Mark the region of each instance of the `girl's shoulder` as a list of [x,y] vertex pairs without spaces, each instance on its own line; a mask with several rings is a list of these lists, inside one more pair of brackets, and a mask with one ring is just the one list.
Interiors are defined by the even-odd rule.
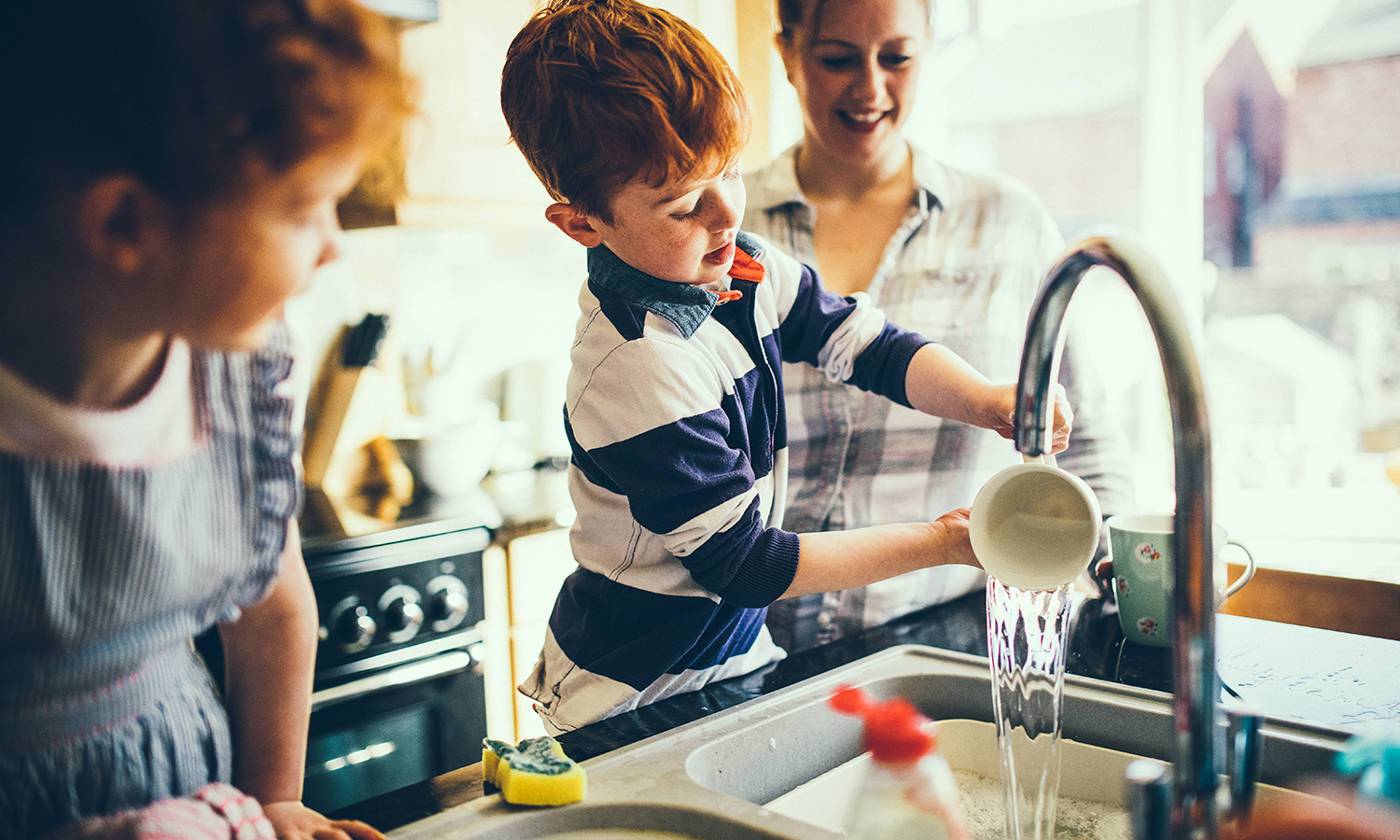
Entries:
[[136,400],[118,408],[98,408],[64,402],[0,364],[0,451],[32,464],[62,463],[134,470],[167,463],[180,458],[196,446],[200,399],[195,354],[187,343],[177,337],[169,337],[150,375],[151,384]]
[[291,392],[295,356],[293,337],[285,322],[276,322],[269,328],[262,344],[252,351],[228,351],[204,349],[196,351],[196,373],[202,413],[209,424],[219,429],[251,431],[257,434],[289,435],[297,401]]
[[226,379],[235,380],[253,388],[278,388],[290,378],[294,359],[294,344],[291,332],[285,322],[278,321],[269,326],[263,339],[259,346],[250,350],[224,350],[203,348],[194,351],[204,367],[216,369]]

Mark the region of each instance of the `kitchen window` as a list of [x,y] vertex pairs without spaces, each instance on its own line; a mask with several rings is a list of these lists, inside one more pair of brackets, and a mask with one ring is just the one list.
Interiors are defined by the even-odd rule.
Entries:
[[[936,5],[936,44],[908,130],[911,137],[951,163],[1006,172],[1028,183],[1044,200],[1070,242],[1106,223],[1136,230],[1163,261],[1197,330],[1210,396],[1217,520],[1250,545],[1263,567],[1400,585],[1400,144],[1400,6],[1378,0],[945,0]],[[1172,505],[1170,420],[1155,345],[1135,302],[1116,277],[1089,280],[1075,302],[1076,316],[1090,320],[1135,446],[1134,471],[1141,510],[1166,510]],[[779,76],[769,86],[770,113],[758,133],[775,152],[798,138],[801,124],[795,101]]]

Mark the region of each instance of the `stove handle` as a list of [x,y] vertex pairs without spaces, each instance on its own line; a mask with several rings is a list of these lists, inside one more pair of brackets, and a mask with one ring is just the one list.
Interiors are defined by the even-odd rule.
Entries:
[[351,682],[313,692],[311,699],[311,707],[313,711],[387,689],[405,687],[466,671],[473,663],[472,655],[461,651],[454,651],[422,661],[400,666]]

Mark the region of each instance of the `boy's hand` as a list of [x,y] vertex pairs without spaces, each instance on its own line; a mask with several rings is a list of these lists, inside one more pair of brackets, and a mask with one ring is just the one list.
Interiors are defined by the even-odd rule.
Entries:
[[[1016,406],[1016,384],[988,386],[981,401],[982,409],[977,415],[981,418],[977,424],[989,429],[1008,439],[1014,439],[1014,418]],[[1057,383],[1054,387],[1054,424],[1052,429],[1051,454],[1058,454],[1067,449],[1073,421],[1073,413],[1064,387]]]
[[942,515],[934,521],[933,526],[938,533],[938,563],[966,565],[981,568],[971,546],[969,526],[970,509],[958,508]]
[[263,812],[272,824],[279,840],[386,840],[383,834],[365,823],[352,820],[331,820],[297,801],[285,801],[263,805]]

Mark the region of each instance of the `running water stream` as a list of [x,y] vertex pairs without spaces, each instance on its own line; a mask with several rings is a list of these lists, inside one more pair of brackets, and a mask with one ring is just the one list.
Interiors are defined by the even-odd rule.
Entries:
[[1069,583],[1053,590],[1023,590],[989,576],[987,580],[987,615],[988,649],[993,687],[993,705],[1005,801],[1005,837],[1009,840],[1051,840],[1054,832],[1056,802],[1060,777],[1060,746],[1065,660],[1071,600]]

